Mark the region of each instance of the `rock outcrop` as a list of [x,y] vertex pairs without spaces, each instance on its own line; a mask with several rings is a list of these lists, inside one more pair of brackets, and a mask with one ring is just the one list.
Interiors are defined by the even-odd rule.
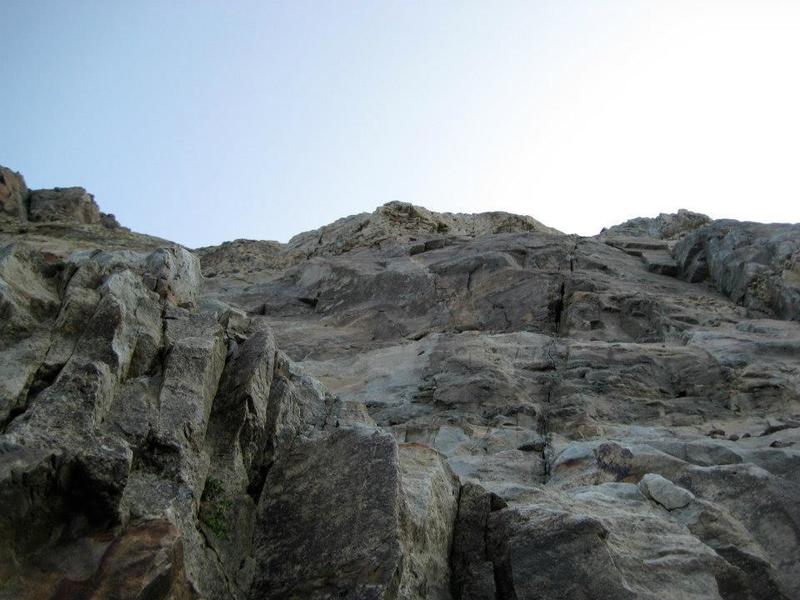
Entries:
[[651,238],[662,240],[672,240],[679,239],[698,228],[711,223],[711,219],[705,215],[684,209],[680,209],[677,213],[672,214],[662,213],[655,217],[639,217],[603,230],[599,236],[604,237],[620,237]]
[[5,167],[0,166],[0,223],[8,222],[9,223],[23,222],[27,220],[27,208],[26,204],[29,193],[23,177],[18,173],[11,170]]
[[689,212],[631,221],[591,239],[562,234],[526,217],[504,214],[450,215],[396,202],[296,237],[286,244],[242,240],[194,251],[111,224],[82,188],[30,192],[19,175],[3,168],[0,189],[0,539],[0,598],[462,599],[649,598],[796,599],[800,596],[800,320],[797,276],[800,226],[715,221]]
[[718,221],[694,231],[675,246],[674,253],[679,265],[681,277],[691,282],[710,281],[718,289],[735,302],[748,308],[753,314],[782,319],[800,320],[800,225],[767,225],[756,223],[740,223],[733,221]]

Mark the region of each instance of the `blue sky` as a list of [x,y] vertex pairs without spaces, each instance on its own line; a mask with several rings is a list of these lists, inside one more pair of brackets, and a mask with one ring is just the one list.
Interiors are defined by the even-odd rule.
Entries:
[[83,185],[126,226],[196,247],[236,238],[287,240],[292,235],[396,199],[438,210],[461,211],[503,210],[528,214],[564,231],[588,234],[628,218],[686,207],[720,217],[773,221],[800,221],[800,3],[787,0],[681,0],[426,1],[157,2],[5,0],[0,51],[4,90],[0,98],[0,163],[22,172],[31,187]]

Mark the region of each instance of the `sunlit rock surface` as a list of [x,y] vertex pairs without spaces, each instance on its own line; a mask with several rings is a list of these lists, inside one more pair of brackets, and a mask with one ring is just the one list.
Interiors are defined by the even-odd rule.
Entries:
[[288,243],[242,240],[194,251],[122,228],[81,188],[29,191],[20,175],[3,167],[0,197],[0,598],[273,598],[432,599],[800,598],[800,226],[715,221],[691,212],[632,220],[589,239],[562,234],[526,216],[441,214],[397,201],[295,237]]

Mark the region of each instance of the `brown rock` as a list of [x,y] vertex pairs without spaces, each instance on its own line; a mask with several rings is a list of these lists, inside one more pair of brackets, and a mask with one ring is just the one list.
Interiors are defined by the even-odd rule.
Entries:
[[4,222],[19,223],[27,220],[27,212],[26,205],[28,198],[28,191],[23,178],[20,174],[12,171],[6,167],[0,166],[0,223]]

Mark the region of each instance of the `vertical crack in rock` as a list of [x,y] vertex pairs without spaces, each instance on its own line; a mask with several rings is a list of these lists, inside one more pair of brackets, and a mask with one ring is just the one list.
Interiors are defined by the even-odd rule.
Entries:
[[506,507],[506,503],[496,495],[488,492],[480,486],[472,483],[467,483],[461,486],[450,557],[451,579],[451,592],[454,600],[467,600],[471,598],[513,598],[513,586],[508,594],[510,576],[508,565],[498,564],[490,538],[490,514]]
[[554,304],[553,310],[555,335],[556,337],[560,336],[563,317],[563,313],[565,306],[565,297],[566,281],[563,279],[559,287],[558,296]]
[[562,372],[567,363],[569,355],[569,344],[566,345],[563,359],[553,354],[558,354],[559,337],[552,337],[548,343],[545,350],[550,369],[548,378],[545,387],[545,399],[543,408],[538,419],[539,430],[544,442],[541,449],[541,455],[543,463],[543,483],[545,484],[549,481],[551,474],[551,463],[553,459],[552,434],[550,427],[550,416],[554,410],[554,393],[563,380]]
[[480,269],[481,265],[479,264],[474,267],[468,271],[467,278],[467,283],[466,288],[468,292],[472,291],[472,283],[474,274]]

